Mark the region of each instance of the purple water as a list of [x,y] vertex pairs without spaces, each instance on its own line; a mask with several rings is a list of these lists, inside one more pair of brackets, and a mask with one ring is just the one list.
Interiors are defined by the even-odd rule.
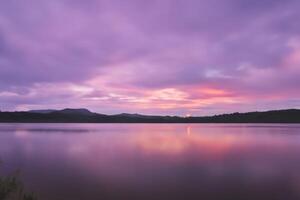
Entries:
[[266,124],[155,124],[0,124],[0,158],[2,162],[0,168],[1,174],[8,174],[16,170],[20,170],[20,176],[27,190],[33,192],[42,200],[66,200],[129,199],[152,200],[202,199],[206,200],[215,199],[248,199],[259,200],[276,199],[281,200],[300,199],[300,125]]

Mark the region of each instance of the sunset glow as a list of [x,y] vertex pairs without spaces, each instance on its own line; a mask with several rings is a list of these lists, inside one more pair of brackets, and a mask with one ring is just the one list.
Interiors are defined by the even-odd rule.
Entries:
[[300,108],[300,24],[299,1],[270,0],[253,2],[249,0],[238,1],[232,0],[225,1],[213,0],[153,0],[129,0],[125,1],[111,0],[53,0],[49,1],[31,0],[23,1],[5,0],[0,2],[0,110],[60,109],[68,107],[89,109],[95,112],[110,114],[129,112],[128,113],[156,114],[190,116],[218,114],[228,112],[240,112],[288,108]]

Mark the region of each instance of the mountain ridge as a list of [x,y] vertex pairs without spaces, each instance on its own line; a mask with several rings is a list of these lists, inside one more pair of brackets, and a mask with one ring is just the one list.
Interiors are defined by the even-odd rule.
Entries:
[[69,108],[59,110],[53,110],[49,109],[43,110],[37,110],[14,112],[0,112],[0,122],[5,123],[300,123],[300,109],[287,109],[281,110],[259,111],[243,113],[236,112],[234,113],[224,114],[209,116],[197,116],[191,117],[147,115],[137,114],[123,113],[115,115],[108,115],[92,112],[84,108],[75,109]]

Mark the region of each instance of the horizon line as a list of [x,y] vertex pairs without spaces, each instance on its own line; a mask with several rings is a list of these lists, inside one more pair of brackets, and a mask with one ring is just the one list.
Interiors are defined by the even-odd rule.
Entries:
[[66,107],[68,108],[58,109],[38,109],[26,110],[4,111],[0,109],[0,112],[25,112],[42,111],[53,110],[53,112],[57,111],[61,111],[69,109],[70,110],[86,110],[92,113],[103,115],[111,116],[125,114],[133,115],[152,116],[157,116],[164,117],[162,116],[179,117],[185,118],[194,117],[209,117],[223,115],[227,115],[239,113],[242,114],[252,113],[259,112],[266,112],[279,111],[296,110],[300,110],[300,108],[286,108],[278,109],[260,110],[253,111],[237,112],[239,111],[225,113],[206,115],[188,115],[190,116],[184,115],[171,115],[165,114],[161,115],[157,114],[148,114],[123,112],[119,113],[112,114],[108,114],[97,112],[91,111],[90,109],[86,108],[70,108]]

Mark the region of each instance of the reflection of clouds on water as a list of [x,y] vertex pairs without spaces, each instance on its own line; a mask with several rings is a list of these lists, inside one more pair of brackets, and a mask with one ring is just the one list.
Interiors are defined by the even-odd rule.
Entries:
[[[208,153],[210,157],[214,155],[216,156],[220,155],[230,149],[234,147],[234,145],[238,145],[238,142],[243,142],[241,138],[230,135],[213,135],[203,134],[199,132],[191,135],[191,127],[187,127],[187,134],[175,134],[169,133],[161,134],[141,133],[138,135],[136,135],[135,141],[136,145],[145,153],[165,154],[180,155],[187,153],[191,151],[202,153]],[[212,159],[212,157],[209,158]]]
[[89,148],[85,145],[81,145],[77,144],[75,145],[70,145],[69,149],[68,147],[68,152],[71,154],[75,154],[75,155],[88,153],[89,152]]
[[[117,166],[123,166],[122,173],[126,173],[131,164],[135,163],[139,165],[139,161],[144,160],[166,163],[171,160],[172,163],[183,164],[188,161],[196,166],[202,166],[212,174],[221,174],[227,173],[233,168],[239,169],[241,173],[250,177],[272,177],[280,174],[285,170],[284,166],[274,167],[270,168],[270,165],[275,165],[283,160],[285,154],[293,154],[292,149],[299,152],[298,142],[287,140],[280,135],[272,136],[266,133],[262,134],[253,134],[244,129],[237,130],[236,127],[231,132],[223,128],[221,130],[195,126],[178,126],[181,128],[157,128],[156,130],[146,125],[145,127],[139,127],[125,133],[116,135],[108,133],[96,136],[92,134],[79,140],[68,143],[68,150],[69,154],[73,159],[78,161],[78,165],[93,171],[106,171],[106,175],[110,175],[114,176],[121,172]],[[90,165],[85,164],[90,162]]]
[[83,128],[77,125],[72,126],[70,123],[69,125],[63,124],[59,125],[55,124],[3,124],[2,126],[1,124],[0,132],[15,132],[15,135],[19,137],[25,137],[29,135],[27,134],[38,133],[61,133],[61,134],[65,133],[69,134],[74,133],[88,133],[95,132],[96,130],[88,128]]
[[30,135],[30,131],[25,129],[18,129],[14,130],[14,133],[17,138],[26,138]]
[[17,132],[24,131],[22,132],[37,133],[62,133],[60,134],[68,133],[66,134],[75,133],[88,133],[93,132],[93,130],[81,129],[66,129],[60,128],[62,129],[52,128],[36,128],[34,129],[16,129]]
[[[299,189],[300,143],[300,134],[273,134],[287,129],[278,127],[250,127],[233,125],[172,125],[167,124],[157,125],[141,124],[135,125],[117,124],[85,125],[74,125],[74,129],[91,129],[90,134],[32,134],[31,129],[43,128],[41,125],[25,125],[14,132],[0,134],[0,155],[4,155],[8,167],[13,168],[20,167],[24,173],[24,179],[31,189],[38,192],[46,200],[58,199],[62,196],[75,200],[84,199],[94,199],[98,195],[115,195],[117,190],[120,195],[135,195],[139,191],[144,191],[140,199],[146,199],[153,194],[160,195],[165,191],[168,198],[159,199],[183,199],[178,197],[179,193],[189,194],[208,199],[206,195],[218,194],[222,195],[235,194],[234,199],[239,199],[236,190],[255,199],[266,190],[285,195],[290,200],[289,194],[299,193],[290,190]],[[44,128],[57,130],[62,129],[64,125],[46,125]],[[290,132],[295,133],[300,130],[293,128]],[[67,124],[66,129],[71,130],[72,125]],[[264,188],[263,192],[260,188]]]

